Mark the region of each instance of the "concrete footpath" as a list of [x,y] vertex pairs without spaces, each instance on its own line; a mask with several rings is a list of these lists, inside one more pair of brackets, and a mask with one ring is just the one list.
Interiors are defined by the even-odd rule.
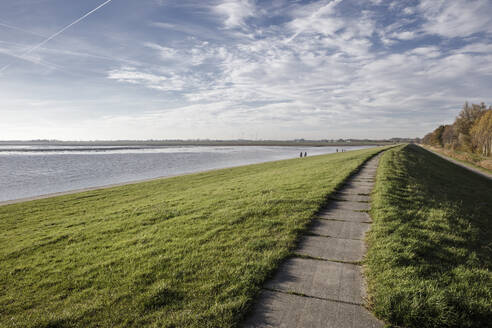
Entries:
[[245,322],[244,327],[280,327],[284,328],[301,327],[367,328],[372,327],[384,327],[383,323],[378,320],[365,308],[366,290],[360,262],[366,251],[364,236],[369,229],[372,221],[367,211],[370,205],[369,194],[373,187],[380,154],[363,165],[358,173],[351,177],[342,189],[334,195],[334,200],[314,219],[309,232],[303,239],[295,252],[297,256],[287,259],[280,267],[272,279],[266,283],[262,292],[250,315]]

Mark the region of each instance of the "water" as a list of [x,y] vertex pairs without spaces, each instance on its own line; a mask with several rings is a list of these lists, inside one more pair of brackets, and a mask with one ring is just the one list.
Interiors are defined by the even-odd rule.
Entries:
[[[141,147],[33,146],[0,146],[0,201],[4,201],[87,188],[103,186],[140,180],[203,171],[213,169],[299,157],[300,152],[307,152],[309,156],[336,152],[336,147],[301,147],[235,146],[226,147],[204,146],[172,147]],[[347,150],[369,148],[366,146],[359,147],[343,147]]]

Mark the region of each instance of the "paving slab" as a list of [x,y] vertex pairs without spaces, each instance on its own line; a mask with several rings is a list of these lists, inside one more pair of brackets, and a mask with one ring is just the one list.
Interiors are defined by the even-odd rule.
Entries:
[[359,173],[364,174],[375,176],[376,176],[377,170],[373,169],[365,169]]
[[350,180],[350,182],[363,182],[374,183],[375,179],[361,176],[361,177],[354,178],[353,180]]
[[371,170],[378,169],[369,164],[366,164],[366,165],[362,167],[359,171],[360,172],[368,170]]
[[376,177],[372,174],[366,173],[360,173],[357,177],[353,178],[356,180],[359,179],[363,179],[367,180],[374,181],[374,177]]
[[353,176],[353,178],[362,177],[360,176],[367,177],[375,177],[374,172],[364,171],[364,170],[357,173],[357,174]]
[[350,185],[354,185],[369,186],[374,186],[375,182],[373,181],[366,181],[356,180],[347,183],[346,186]]
[[366,250],[365,244],[363,240],[351,239],[347,239],[310,235],[304,237],[301,242],[299,248],[294,252],[300,255],[308,256],[321,259],[335,261],[356,262],[361,261]]
[[356,222],[372,222],[370,215],[367,212],[350,210],[338,209],[330,210],[324,211],[318,214],[318,217],[321,218],[326,219]]
[[374,187],[374,183],[370,182],[360,182],[356,181],[354,182],[350,182],[345,185],[344,188],[368,188],[370,193]]
[[345,186],[343,189],[343,191],[347,193],[364,194],[370,194],[373,188],[373,186]]
[[333,193],[333,198],[338,199],[344,201],[352,201],[365,202],[369,202],[370,200],[370,196],[365,195],[361,195],[350,193],[346,193],[342,191],[334,194]]
[[351,182],[347,182],[344,187],[368,187],[372,189],[374,187],[374,183],[372,182],[367,182],[353,181],[349,181]]
[[321,235],[328,236],[336,238],[355,239],[363,239],[365,234],[370,228],[370,224],[366,223],[350,222],[345,221],[325,220],[313,220],[311,226],[310,232]]
[[356,183],[354,184],[366,185],[370,185],[374,186],[375,182],[374,180],[368,180],[368,179],[363,177],[362,180],[358,179],[358,180],[351,181],[347,184],[353,183],[352,184]]
[[264,286],[268,289],[290,293],[295,293],[311,297],[315,297],[335,301],[339,301],[362,305],[366,296],[360,266],[350,264],[299,258],[290,258],[282,264],[275,277]]
[[249,328],[317,328],[379,328],[384,326],[383,323],[374,318],[370,312],[362,306],[324,300],[264,290],[261,294],[258,302],[254,308],[253,313],[242,327]]
[[370,204],[368,202],[346,201],[332,201],[323,211],[322,209],[321,213],[327,213],[327,212],[339,209],[348,210],[367,210],[370,208]]

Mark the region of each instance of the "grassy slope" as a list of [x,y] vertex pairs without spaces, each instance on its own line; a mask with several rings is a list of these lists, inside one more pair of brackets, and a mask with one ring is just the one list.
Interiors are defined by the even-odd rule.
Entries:
[[152,327],[228,327],[236,325],[263,282],[282,259],[288,256],[299,234],[332,191],[366,159],[382,148],[378,148],[233,168],[75,194],[0,207],[0,325],[8,327],[115,327],[146,325]]
[[[480,165],[484,161],[487,159],[491,159],[490,157],[486,157],[476,154],[466,152],[462,152],[454,151],[446,149],[439,147],[425,145],[423,146],[429,149],[442,155],[457,161],[465,165],[479,170],[483,172],[488,174],[492,174],[492,170]],[[469,160],[465,160],[466,157]]]
[[370,247],[365,263],[373,309],[378,316],[393,324],[409,327],[486,327],[492,320],[492,182],[453,164],[417,146],[406,146],[392,149],[383,155],[378,172],[371,211],[374,221],[368,240]]

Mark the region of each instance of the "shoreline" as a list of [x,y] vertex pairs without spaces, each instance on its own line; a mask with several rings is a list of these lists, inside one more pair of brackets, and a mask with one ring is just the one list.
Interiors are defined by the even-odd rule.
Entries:
[[42,141],[38,142],[34,141],[0,141],[0,146],[47,146],[70,147],[127,147],[131,148],[160,147],[200,146],[268,146],[291,147],[322,147],[377,146],[386,146],[396,143],[389,141],[362,141],[340,142],[332,142],[311,140],[299,141],[267,141],[269,140],[259,141],[248,140],[242,141],[229,140],[217,141],[213,140],[207,141],[121,141],[54,141],[50,142]]
[[[318,144],[314,143],[296,144],[263,144],[259,143],[241,144],[226,143],[208,144],[180,144],[148,145],[144,144],[132,145],[84,144],[4,144],[0,141],[0,154],[5,153],[23,153],[27,154],[32,153],[69,152],[95,152],[139,150],[157,150],[177,148],[186,148],[201,147],[205,148],[212,147],[277,147],[300,148],[306,147],[313,148],[362,147],[377,147],[388,146],[388,144],[377,143],[371,144],[356,143],[340,144]],[[4,148],[7,147],[41,147],[42,145],[49,148]]]
[[[128,185],[141,183],[148,182],[161,179],[165,179],[193,174],[205,173],[225,169],[240,167],[244,166],[261,164],[274,162],[287,160],[296,159],[296,157],[289,159],[284,159],[269,161],[246,164],[228,166],[219,168],[204,170],[200,171],[177,174],[167,175],[151,178],[142,179],[99,186],[88,187],[45,194],[35,196],[31,196],[19,198],[8,200],[0,201],[0,206],[10,205],[15,204],[38,200],[61,196],[97,190],[106,189]],[[309,157],[323,156],[337,153],[327,153],[325,154],[313,155]],[[367,149],[371,148],[382,147],[380,146],[376,146],[372,147],[368,147]],[[346,152],[354,151],[358,151],[356,150],[350,150]]]
[[153,181],[154,180],[169,178],[190,174],[206,172],[208,171],[199,171],[201,172],[188,173],[151,178],[118,183],[106,185],[90,187],[57,192],[53,193],[44,194],[36,196],[32,196],[14,199],[10,200],[0,201],[0,206],[9,205],[26,202],[43,199],[73,194],[104,189],[107,189],[115,187]]
[[[89,187],[51,193],[14,199],[10,200],[0,201],[0,206],[9,205],[43,199],[85,192],[111,188],[135,184],[176,177],[204,173],[211,172],[219,170],[239,167],[244,166],[274,162],[276,161],[268,161],[266,162],[262,162],[256,163],[225,167],[200,171],[177,174],[161,176],[152,178],[142,179],[99,186]],[[324,156],[322,155],[316,155],[311,157],[320,156]]]

